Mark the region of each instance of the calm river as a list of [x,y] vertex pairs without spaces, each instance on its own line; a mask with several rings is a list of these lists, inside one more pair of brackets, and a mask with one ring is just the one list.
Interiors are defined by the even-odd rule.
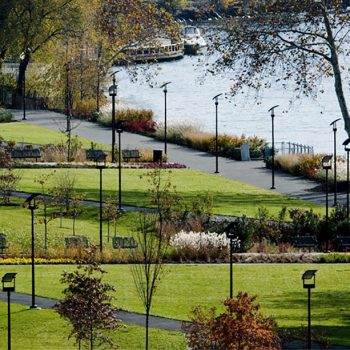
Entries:
[[[281,105],[276,111],[275,126],[276,141],[289,141],[314,146],[315,152],[324,152],[331,153],[333,149],[333,134],[330,122],[337,118],[341,117],[333,86],[332,79],[323,82],[324,93],[315,101],[309,98],[298,98],[291,107],[289,101],[293,98],[293,92],[276,87],[264,91],[259,104],[254,101],[254,92],[246,92],[234,98],[221,98],[219,102],[219,133],[225,133],[237,135],[244,134],[248,136],[257,135],[271,141],[271,118],[268,109],[274,105]],[[212,97],[219,93],[228,92],[230,87],[230,75],[203,78],[205,70],[197,65],[198,57],[186,56],[178,61],[160,63],[153,81],[153,86],[160,86],[163,82],[172,81],[168,88],[168,122],[185,122],[196,123],[204,131],[215,132],[215,106]],[[132,82],[126,72],[122,70],[117,74],[119,81],[118,99],[134,107],[153,109],[156,119],[161,122],[164,117],[164,96],[162,89],[140,82]],[[347,138],[342,120],[338,123],[337,144],[338,152],[343,154],[342,142]]]

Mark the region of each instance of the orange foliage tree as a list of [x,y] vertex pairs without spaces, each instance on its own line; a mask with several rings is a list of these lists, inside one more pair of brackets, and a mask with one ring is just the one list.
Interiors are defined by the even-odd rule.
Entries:
[[193,310],[191,319],[192,323],[186,324],[183,327],[186,332],[187,341],[189,346],[192,350],[281,350],[281,342],[276,330],[276,323],[272,318],[263,316],[260,311],[260,304],[254,304],[257,296],[250,296],[244,292],[239,292],[236,299],[228,299],[224,301],[225,311],[216,317],[216,310],[213,306],[208,312],[198,307]]

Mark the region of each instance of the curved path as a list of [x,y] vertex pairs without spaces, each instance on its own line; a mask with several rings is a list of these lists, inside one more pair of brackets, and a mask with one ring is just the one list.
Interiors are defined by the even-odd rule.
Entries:
[[[245,162],[219,157],[219,176],[238,181],[244,182],[261,188],[270,189],[271,183],[271,171],[265,168],[263,161],[249,161]],[[321,204],[325,204],[325,196],[323,193],[311,191],[318,185],[318,183],[293,176],[280,172],[276,172],[275,181],[276,187],[275,191],[317,203]],[[168,151],[169,161],[185,164],[187,167],[207,173],[214,173],[215,169],[215,156],[207,153],[168,143]],[[55,130],[63,130],[65,126],[65,115],[49,111],[43,111],[39,110],[31,111],[27,111],[27,121],[22,121],[22,111],[17,110],[12,111],[18,121],[29,123]],[[74,130],[72,130],[72,134],[87,138],[95,142],[106,144],[111,144],[111,129],[91,122],[77,120],[73,120]],[[163,149],[163,142],[158,141],[151,138],[135,134],[124,132],[121,139],[122,148],[140,148]],[[345,202],[345,195],[341,194],[337,196],[340,202]]]

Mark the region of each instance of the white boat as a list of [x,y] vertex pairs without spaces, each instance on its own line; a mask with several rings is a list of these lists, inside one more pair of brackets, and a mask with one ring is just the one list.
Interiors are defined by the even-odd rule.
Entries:
[[185,53],[186,54],[197,54],[198,50],[203,47],[207,46],[207,44],[205,40],[202,36],[199,28],[198,28],[194,26],[185,26],[182,31],[182,37],[184,45]]
[[126,50],[126,55],[130,61],[137,63],[140,63],[152,61],[162,61],[179,59],[183,57],[184,53],[184,43],[180,41],[180,42],[175,43],[168,39],[157,39],[156,41],[147,45],[140,47],[130,48]]

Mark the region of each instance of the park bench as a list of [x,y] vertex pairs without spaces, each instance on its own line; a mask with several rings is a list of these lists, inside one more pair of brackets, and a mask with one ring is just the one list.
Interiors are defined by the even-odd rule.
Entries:
[[42,157],[40,149],[13,149],[11,152],[11,157],[14,159],[20,159],[35,158],[37,162],[39,157],[40,158]]
[[298,236],[292,238],[292,245],[296,248],[308,248],[310,253],[311,249],[311,248],[315,248],[319,245],[315,236]]
[[135,149],[132,150],[128,149],[124,149],[126,150],[122,150],[122,158],[128,162],[130,159],[134,159],[135,160],[141,158],[141,154],[140,154],[139,150]]
[[85,151],[86,155],[86,159],[92,161],[98,162],[105,161],[108,154],[109,153],[102,150],[101,150],[90,149]]
[[137,247],[137,243],[133,237],[124,237],[114,236],[112,239],[112,245],[114,249],[128,249],[135,248]]
[[350,247],[350,236],[337,236],[335,242],[337,247],[339,251],[343,251]]
[[69,237],[65,237],[65,241],[66,247],[67,249],[74,248],[82,247],[83,248],[88,248],[88,241],[87,237],[83,236],[67,236]]
[[0,253],[1,255],[4,254],[4,250],[8,248],[7,242],[7,238],[5,234],[1,233],[0,234]]

